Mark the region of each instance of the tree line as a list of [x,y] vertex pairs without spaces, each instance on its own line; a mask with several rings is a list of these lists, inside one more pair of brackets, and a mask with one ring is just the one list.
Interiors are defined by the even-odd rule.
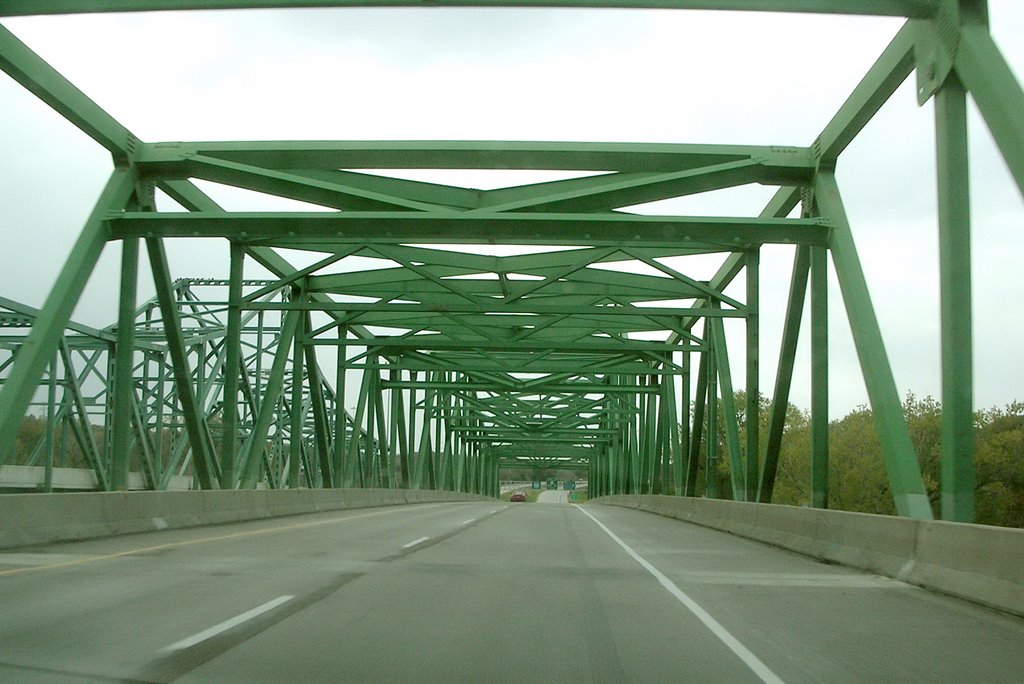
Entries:
[[[1016,401],[1004,407],[975,411],[974,420],[976,522],[982,524],[1024,528],[1024,403]],[[896,515],[871,409],[862,404],[842,418],[829,422],[829,507],[842,510]],[[772,503],[806,506],[810,503],[810,413],[789,404]],[[902,404],[926,489],[934,510],[939,511],[941,459],[941,404],[930,396],[920,398],[909,392]],[[771,401],[762,396],[760,400],[760,433],[763,450]],[[728,496],[729,463],[727,457],[718,461],[719,491]],[[739,391],[736,398],[737,407],[745,407],[745,395]],[[724,453],[724,435],[719,427],[720,453]],[[742,432],[746,422],[742,413],[739,417]]]

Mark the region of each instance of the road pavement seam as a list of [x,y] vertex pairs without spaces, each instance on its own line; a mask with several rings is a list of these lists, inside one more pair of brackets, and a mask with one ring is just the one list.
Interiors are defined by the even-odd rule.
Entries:
[[629,555],[657,579],[659,583],[692,613],[766,684],[784,684],[783,680],[779,677],[737,639],[722,625],[666,576],[634,550],[594,516],[577,504],[571,504],[596,524]]

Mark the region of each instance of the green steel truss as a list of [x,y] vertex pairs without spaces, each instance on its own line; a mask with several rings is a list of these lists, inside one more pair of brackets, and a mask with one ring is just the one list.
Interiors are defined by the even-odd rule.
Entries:
[[[933,517],[833,169],[842,152],[904,80],[916,72],[918,100],[936,99],[942,316],[943,438],[942,518],[973,519],[970,230],[965,102],[972,95],[1019,187],[1024,190],[1024,94],[991,39],[984,0],[440,0],[437,6],[602,7],[753,10],[893,15],[908,21],[809,147],[602,143],[416,141],[143,142],[0,26],[0,68],[112,153],[112,175],[41,310],[0,299],[0,480],[33,467],[48,491],[72,454],[94,488],[377,487],[443,488],[497,494],[499,467],[587,468],[592,493],[662,493],[771,502],[803,310],[809,307],[812,372],[812,505],[828,506],[828,260],[831,255],[865,380],[897,510],[902,516]],[[760,246],[792,245],[795,257],[767,436],[737,417],[758,411]],[[256,7],[422,6],[419,1],[150,0],[8,0],[0,15]],[[628,207],[753,183],[778,189],[759,216],[637,216]],[[69,320],[102,250],[110,242],[122,243],[119,318],[102,331]],[[507,169],[575,171],[577,178],[483,191],[382,175],[389,169]],[[230,244],[229,279],[173,279],[164,244],[181,237]],[[201,191],[193,180],[205,180],[317,205],[318,212],[230,212]],[[743,321],[747,406],[736,406],[725,319]],[[687,256],[720,254],[721,266],[710,280],[686,275]],[[33,444],[14,444],[25,414],[46,415],[44,434]],[[136,303],[139,263],[151,268],[157,297]],[[488,256],[452,245],[529,246],[505,256]],[[727,493],[712,476],[721,460],[728,463]],[[186,211],[158,209],[157,188]],[[742,297],[725,292],[741,273],[746,286]]]

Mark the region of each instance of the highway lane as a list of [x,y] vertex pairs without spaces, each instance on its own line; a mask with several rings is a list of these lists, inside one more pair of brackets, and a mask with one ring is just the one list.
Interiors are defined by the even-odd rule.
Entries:
[[540,492],[536,502],[544,504],[564,504],[568,503],[568,492],[564,490],[545,490]]
[[719,681],[724,682],[1017,681],[1024,670],[1024,621],[884,578],[827,565],[743,539],[637,511],[603,506],[504,504],[495,502],[412,506],[333,513],[35,548],[0,556],[0,682],[286,682]]

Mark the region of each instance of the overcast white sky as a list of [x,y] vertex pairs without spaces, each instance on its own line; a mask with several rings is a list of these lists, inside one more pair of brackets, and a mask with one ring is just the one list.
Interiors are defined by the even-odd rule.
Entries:
[[[25,18],[5,20],[4,24],[143,140],[286,139],[427,139],[570,140],[809,145],[903,22],[897,19],[715,12],[423,9],[419,10],[241,11]],[[841,159],[838,174],[900,392],[940,395],[933,106],[916,107],[912,76]],[[40,306],[112,166],[105,151],[11,80],[0,75],[0,232],[0,295]],[[1018,308],[1024,297],[1024,204],[978,115],[971,110],[976,406],[986,407],[1024,398],[1024,322]],[[793,250],[766,247],[762,267],[762,392],[771,393]],[[867,400],[837,286],[833,279],[831,309],[831,414],[838,417]],[[770,188],[750,187],[661,204],[648,212],[721,215],[756,213],[772,194]],[[74,318],[103,327],[116,318],[118,251],[110,246]],[[1024,2],[990,0],[994,36],[1017,75],[1024,75]],[[226,276],[226,248],[183,242],[170,248],[174,276]],[[808,405],[807,346],[802,347],[791,399],[802,408]],[[485,185],[527,182],[518,176],[473,178],[452,174],[436,177],[446,182]],[[256,207],[242,192],[217,196],[231,208]],[[744,383],[738,338],[732,343],[737,387]],[[143,280],[139,299],[152,296],[152,285]]]

